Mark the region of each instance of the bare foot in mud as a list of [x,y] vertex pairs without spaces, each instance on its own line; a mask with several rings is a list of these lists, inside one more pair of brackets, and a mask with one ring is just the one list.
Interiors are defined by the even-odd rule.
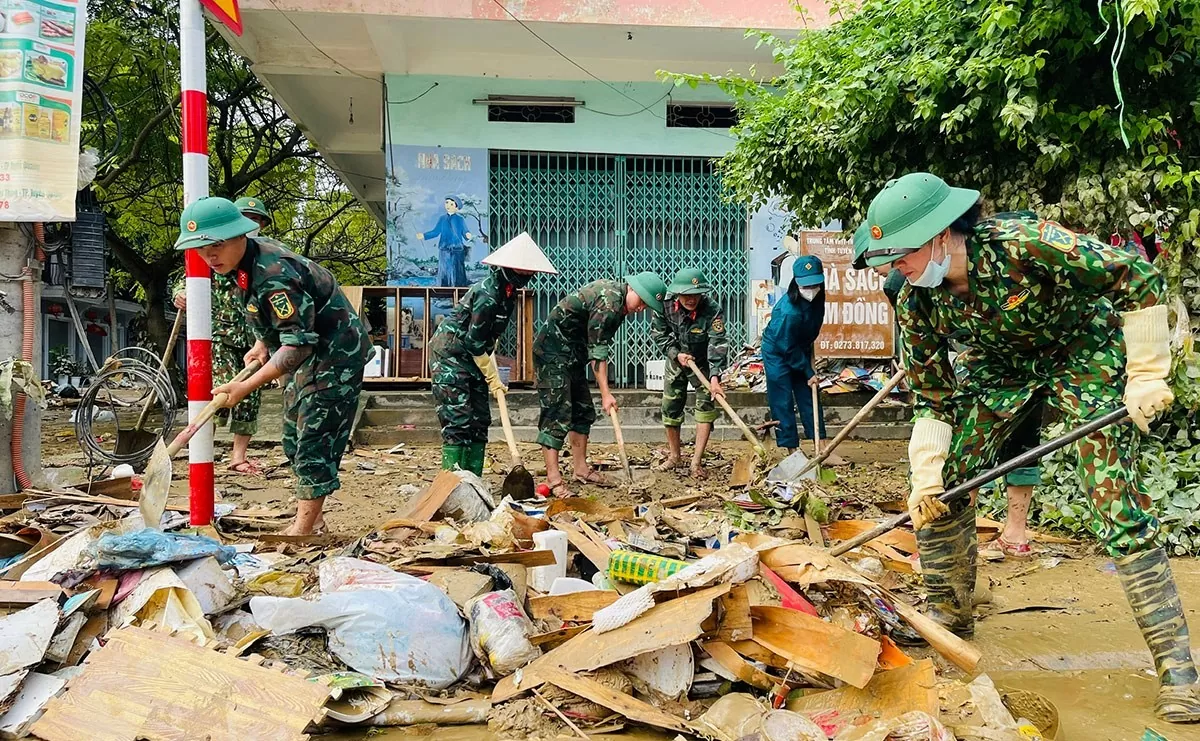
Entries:
[[703,481],[709,479],[709,473],[702,467],[692,467],[689,472],[690,477],[698,481]]

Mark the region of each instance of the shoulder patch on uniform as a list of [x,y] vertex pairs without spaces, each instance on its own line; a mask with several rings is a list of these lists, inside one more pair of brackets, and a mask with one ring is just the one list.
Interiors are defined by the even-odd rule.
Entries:
[[1024,289],[1019,293],[1010,295],[1002,306],[1002,310],[1008,311],[1018,307],[1026,301],[1031,294],[1030,289]]
[[724,320],[719,316],[714,318],[711,325],[711,329],[716,332],[721,332],[725,330]]
[[1063,253],[1069,253],[1076,249],[1078,241],[1077,235],[1072,231],[1052,221],[1042,221],[1039,226],[1039,237],[1040,241]]
[[283,320],[292,317],[295,313],[295,309],[286,291],[276,291],[268,296],[268,301],[277,318]]

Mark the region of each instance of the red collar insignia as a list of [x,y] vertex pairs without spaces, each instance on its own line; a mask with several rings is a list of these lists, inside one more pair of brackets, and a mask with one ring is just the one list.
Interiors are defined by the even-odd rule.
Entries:
[[236,276],[236,282],[240,289],[244,291],[248,289],[249,281],[248,273],[244,270],[238,269]]
[[514,295],[515,289],[511,284],[507,284],[505,287],[506,298],[510,298]]

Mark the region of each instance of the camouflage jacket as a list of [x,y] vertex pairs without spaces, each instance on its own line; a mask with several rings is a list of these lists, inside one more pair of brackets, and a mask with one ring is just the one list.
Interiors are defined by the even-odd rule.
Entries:
[[460,353],[472,357],[491,354],[495,349],[496,343],[507,328],[516,304],[517,289],[504,279],[500,270],[492,269],[483,280],[473,285],[456,305],[435,332],[431,347],[440,353]]
[[297,399],[316,391],[348,389],[356,375],[360,377],[371,351],[371,344],[366,330],[330,272],[320,265],[290,251],[282,243],[268,238],[256,237],[248,240],[246,254],[234,275],[244,301],[245,312],[255,336],[265,342],[272,352],[283,346],[314,346],[313,354],[294,372],[292,380]]
[[[224,276],[214,272],[212,276],[211,289],[211,332],[213,341],[233,347],[249,349],[255,343],[255,338],[246,320],[245,312],[241,304],[236,285],[232,276]],[[186,291],[186,278],[181,278],[174,287],[172,297]]]
[[[1051,222],[1021,215],[1003,215],[981,221],[966,242],[970,295],[962,300],[944,286],[931,289],[905,285],[899,294],[898,311],[909,382],[916,393],[915,416],[928,416],[952,423],[956,394],[967,394],[1000,414],[1013,413],[1039,388],[1052,384],[1072,358],[1095,357],[1120,339],[1121,313],[1156,305],[1164,295],[1165,285],[1159,270],[1139,256]],[[957,385],[950,358],[953,342],[971,348],[961,360],[964,377]]]
[[612,339],[626,317],[625,304],[627,285],[624,281],[603,279],[585,285],[564,297],[552,310],[536,335],[534,342],[534,354],[541,362],[566,363],[583,363],[590,360],[601,361],[609,359]]
[[664,312],[653,316],[651,323],[651,339],[670,360],[675,361],[679,352],[686,352],[696,357],[698,364],[708,363],[710,375],[718,375],[725,369],[728,353],[725,322],[718,305],[707,297],[703,297],[695,312],[689,312],[676,300],[668,299],[664,304]]

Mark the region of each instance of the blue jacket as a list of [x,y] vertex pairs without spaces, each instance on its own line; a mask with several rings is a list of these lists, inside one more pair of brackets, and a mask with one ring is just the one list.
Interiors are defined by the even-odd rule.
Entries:
[[794,302],[787,295],[778,301],[773,308],[771,317],[762,336],[761,350],[766,372],[771,375],[792,371],[804,371],[809,375],[813,374],[813,345],[822,328],[825,311],[825,295],[823,291],[813,302],[801,298]]

